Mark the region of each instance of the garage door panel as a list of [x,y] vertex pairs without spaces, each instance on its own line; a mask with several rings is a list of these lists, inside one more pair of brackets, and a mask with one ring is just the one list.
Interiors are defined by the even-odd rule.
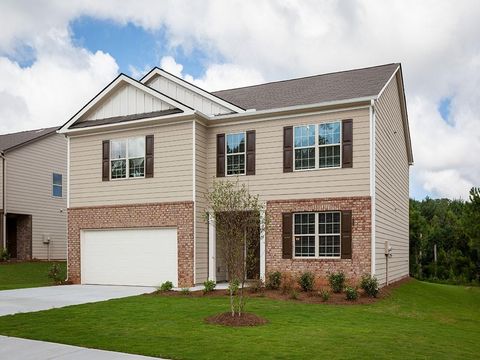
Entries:
[[114,230],[87,230],[82,232],[81,251],[81,267],[82,283],[91,284],[126,285],[157,286],[166,280],[171,281],[177,286],[178,275],[177,262],[177,234],[176,229],[118,229]]

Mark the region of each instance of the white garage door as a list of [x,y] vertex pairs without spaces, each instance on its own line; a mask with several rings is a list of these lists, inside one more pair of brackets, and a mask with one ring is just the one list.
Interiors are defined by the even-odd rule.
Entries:
[[177,266],[177,234],[176,229],[129,229],[107,230],[83,230],[81,238],[81,280],[83,284],[131,285],[148,286],[157,286],[168,280],[177,286],[178,277]]

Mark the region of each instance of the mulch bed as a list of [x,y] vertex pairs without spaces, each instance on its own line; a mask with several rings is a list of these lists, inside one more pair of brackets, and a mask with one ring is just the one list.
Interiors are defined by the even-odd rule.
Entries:
[[[344,293],[334,293],[330,291],[330,296],[327,301],[323,301],[319,291],[305,292],[296,289],[294,298],[291,291],[285,293],[280,290],[275,290],[261,289],[257,291],[247,288],[245,291],[245,296],[253,298],[265,298],[277,300],[302,302],[312,304],[343,305],[350,305],[371,304],[390,296],[392,290],[400,286],[405,283],[410,281],[409,277],[386,287],[381,288],[377,297],[373,298],[366,295],[362,289],[358,289],[359,296],[357,300],[347,300]],[[187,294],[175,291],[168,291],[166,292],[158,291],[152,294],[157,296],[178,297],[229,297],[228,290],[215,290],[204,295],[203,291],[194,291]],[[324,288],[329,290],[328,285]]]
[[257,326],[266,324],[269,321],[256,315],[251,313],[244,313],[239,316],[239,315],[232,316],[231,312],[226,312],[218,315],[211,316],[205,319],[205,322],[218,325],[240,327],[245,326]]

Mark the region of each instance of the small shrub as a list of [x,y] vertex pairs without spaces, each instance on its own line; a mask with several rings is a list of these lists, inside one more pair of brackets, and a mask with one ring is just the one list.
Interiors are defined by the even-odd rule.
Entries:
[[162,283],[159,289],[159,291],[165,292],[170,291],[173,289],[173,283],[171,281],[167,281],[163,283]]
[[294,300],[298,300],[299,298],[299,294],[297,290],[293,289],[290,292],[290,296],[289,294],[290,299]]
[[358,298],[358,293],[357,289],[349,286],[348,285],[345,289],[346,299],[352,301],[359,299]]
[[63,277],[61,273],[61,269],[59,265],[60,264],[54,263],[50,268],[48,272],[48,277],[53,280],[54,283],[57,284],[61,284],[63,280]]
[[329,300],[330,296],[330,292],[326,289],[321,289],[319,292],[320,297],[321,297],[323,302],[325,302]]
[[295,289],[295,281],[293,277],[290,274],[286,273],[282,275],[281,285],[280,287],[282,294],[287,294],[291,292],[291,291]]
[[313,291],[314,286],[315,278],[314,274],[310,272],[304,272],[300,277],[298,281],[298,282],[301,287],[303,291],[308,292]]
[[181,290],[181,294],[184,295],[190,295],[191,293],[189,288],[182,288]]
[[368,296],[376,298],[375,297],[378,295],[379,289],[378,281],[376,277],[368,274],[364,275],[362,278],[360,286],[365,292]]
[[264,287],[264,285],[261,279],[257,279],[250,282],[249,286],[250,284],[249,288],[252,293],[258,293],[262,291]]
[[273,290],[278,290],[280,287],[282,278],[282,274],[278,271],[276,271],[271,273],[270,273],[267,280],[266,285],[267,288]]
[[8,261],[10,259],[10,255],[6,249],[2,249],[0,252],[0,262],[3,261]]
[[345,281],[345,276],[343,272],[337,272],[339,273],[335,273],[329,274],[328,279],[331,288],[334,293],[339,293],[344,289]]
[[215,281],[211,280],[208,280],[203,283],[204,287],[203,292],[205,294],[211,292],[215,289],[216,285]]

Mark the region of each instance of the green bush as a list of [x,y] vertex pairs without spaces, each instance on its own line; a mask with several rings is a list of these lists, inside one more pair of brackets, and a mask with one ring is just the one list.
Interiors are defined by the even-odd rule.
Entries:
[[64,281],[60,265],[56,263],[54,263],[50,268],[48,272],[48,277],[53,280],[54,283],[56,284],[60,284]]
[[235,279],[230,281],[228,289],[229,294],[232,293],[230,294],[236,295],[239,289],[240,285],[239,281]]
[[290,296],[289,294],[290,299],[294,300],[298,300],[299,298],[299,294],[297,290],[293,289],[290,292]]
[[358,293],[357,289],[349,286],[348,285],[345,289],[346,299],[352,301],[359,299],[358,298]]
[[203,283],[204,287],[203,292],[205,294],[211,292],[215,289],[216,285],[215,281],[211,280],[208,280]]
[[261,279],[257,279],[252,281],[249,283],[249,288],[252,293],[257,293],[263,291],[264,285]]
[[159,289],[159,290],[163,292],[170,291],[173,289],[173,283],[171,281],[167,281],[163,283],[162,283]]
[[181,294],[184,295],[190,295],[191,293],[189,288],[182,288],[181,290]]
[[329,300],[330,296],[330,292],[326,289],[321,289],[319,292],[320,297],[321,297],[323,302],[325,302]]
[[376,297],[378,295],[379,289],[378,281],[376,277],[368,274],[364,275],[362,278],[360,286],[365,292],[368,296],[372,297]]
[[301,287],[303,291],[308,292],[312,291],[314,287],[315,277],[313,273],[309,272],[304,272],[300,277],[298,281],[298,282]]
[[268,277],[266,285],[267,288],[273,290],[278,290],[280,287],[282,278],[282,274],[278,271],[276,271],[269,274]]
[[10,256],[7,250],[6,249],[2,249],[0,252],[0,262],[3,261],[8,261],[10,258]]
[[331,288],[334,293],[340,293],[344,289],[345,283],[345,276],[343,272],[339,272],[330,274],[329,273],[328,280]]

